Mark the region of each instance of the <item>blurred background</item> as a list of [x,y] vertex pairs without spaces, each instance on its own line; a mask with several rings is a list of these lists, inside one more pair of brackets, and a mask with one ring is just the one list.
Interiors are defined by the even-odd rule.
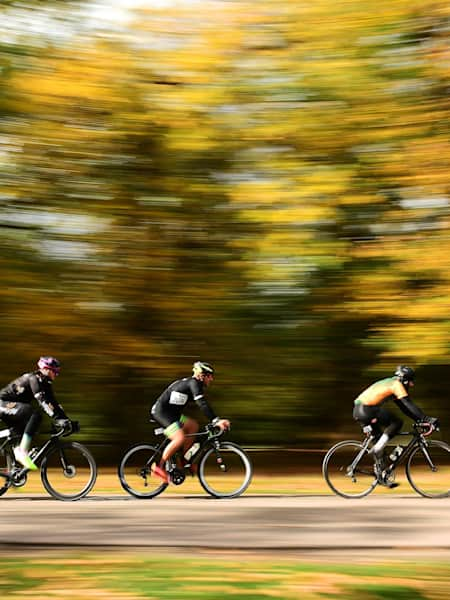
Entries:
[[54,387],[58,399],[83,428],[79,437],[111,456],[132,442],[149,438],[148,409],[165,386],[174,379],[191,374],[192,361],[200,358],[214,364],[218,373],[208,395],[217,413],[233,420],[233,439],[247,445],[321,448],[360,430],[352,419],[353,398],[374,379],[390,375],[400,362],[418,369],[413,399],[445,426],[449,419],[450,247],[450,4],[440,1],[378,0],[376,13],[370,0],[252,1],[57,1],[3,0],[0,5],[0,308],[0,387],[33,367],[40,354],[56,355],[64,368]]

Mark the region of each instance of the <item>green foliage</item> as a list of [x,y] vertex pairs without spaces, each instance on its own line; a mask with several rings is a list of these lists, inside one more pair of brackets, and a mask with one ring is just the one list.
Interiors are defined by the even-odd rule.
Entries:
[[[54,28],[20,30],[0,47],[0,242],[2,331],[0,376],[5,383],[22,370],[28,370],[41,352],[53,353],[63,359],[64,372],[57,384],[60,399],[82,422],[87,439],[119,444],[148,434],[147,408],[170,380],[190,373],[190,364],[200,356],[216,364],[219,374],[210,396],[218,412],[235,421],[237,436],[249,443],[286,443],[317,446],[352,429],[351,399],[374,378],[390,372],[398,361],[419,367],[418,401],[444,420],[449,411],[437,396],[426,396],[433,385],[429,372],[446,378],[450,348],[448,249],[449,76],[446,35],[449,9],[431,0],[419,3],[379,1],[375,12],[371,3],[358,1],[278,4],[267,0],[259,2],[206,3],[200,15],[183,6],[141,10],[119,28],[100,20],[95,28],[77,3],[49,3],[42,14],[53,20]],[[32,14],[36,7],[13,2],[1,10]]]

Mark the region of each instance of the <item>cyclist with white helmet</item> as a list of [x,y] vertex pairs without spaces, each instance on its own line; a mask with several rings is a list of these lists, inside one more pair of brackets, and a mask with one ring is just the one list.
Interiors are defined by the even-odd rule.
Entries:
[[[68,420],[63,408],[55,399],[52,386],[54,380],[60,372],[60,363],[56,358],[49,356],[41,356],[37,364],[38,369],[20,376],[11,382],[7,386],[0,390],[0,417],[8,427],[12,427],[22,435],[20,445],[14,449],[15,458],[25,467],[32,470],[38,469],[28,454],[33,436],[37,433],[42,419],[42,411],[52,418]],[[33,408],[33,400],[36,400],[39,408]]]
[[384,482],[381,475],[385,467],[384,460],[384,449],[389,440],[396,436],[402,428],[403,421],[384,407],[385,403],[392,399],[402,412],[415,421],[434,423],[438,420],[425,415],[422,410],[413,403],[409,396],[409,389],[414,386],[415,371],[407,366],[399,365],[393,376],[377,381],[361,392],[354,402],[353,417],[363,427],[370,424],[376,440],[372,450],[377,462],[379,482],[390,487],[394,487],[399,484]]
[[194,363],[192,376],[177,380],[170,384],[161,394],[151,409],[151,416],[164,427],[164,433],[171,441],[165,449],[160,464],[154,467],[153,473],[168,483],[169,478],[165,468],[166,461],[179,449],[183,446],[183,455],[189,449],[194,441],[194,437],[186,437],[187,434],[193,434],[197,432],[199,427],[197,421],[183,414],[183,408],[190,401],[194,401],[210,421],[222,430],[230,428],[229,420],[218,418],[205,398],[205,388],[209,386],[214,377],[214,369],[209,363],[198,361]]

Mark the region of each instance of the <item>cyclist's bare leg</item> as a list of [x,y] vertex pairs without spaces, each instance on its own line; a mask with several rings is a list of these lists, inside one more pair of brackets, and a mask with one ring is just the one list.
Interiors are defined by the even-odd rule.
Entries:
[[168,436],[170,442],[164,450],[158,467],[153,470],[155,474],[164,480],[168,478],[165,468],[166,462],[181,448],[183,448],[183,454],[192,446],[194,439],[193,437],[186,437],[186,434],[193,434],[197,432],[199,427],[197,422],[193,419],[184,417],[182,426],[169,433]]
[[169,439],[171,440],[164,450],[160,461],[158,465],[154,465],[152,469],[152,473],[162,479],[165,483],[169,483],[169,477],[165,467],[166,463],[173,455],[178,449],[182,447],[185,439],[185,435],[183,430],[180,428],[168,434]]
[[160,466],[164,466],[165,462],[170,459],[175,452],[183,446],[183,454],[191,447],[194,441],[194,437],[187,437],[187,435],[194,434],[198,431],[199,427],[197,421],[187,417],[185,422],[184,422],[182,427],[168,436],[171,441],[164,450]]
[[170,442],[164,450],[160,464],[160,467],[164,468],[166,461],[170,459],[177,450],[182,447],[185,442],[185,433],[184,427],[176,431],[169,435]]
[[192,434],[198,433],[199,426],[196,420],[190,418],[186,418],[186,420],[183,426],[183,430],[185,434],[185,439],[183,445],[183,456],[187,451],[193,445],[195,438]]

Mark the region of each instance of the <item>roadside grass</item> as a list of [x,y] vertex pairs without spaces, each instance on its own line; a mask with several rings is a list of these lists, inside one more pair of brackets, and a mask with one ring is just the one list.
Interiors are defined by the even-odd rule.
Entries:
[[292,558],[257,558],[253,556],[196,558],[178,554],[148,554],[111,552],[78,554],[70,553],[22,555],[17,557],[2,555],[0,563],[0,595],[18,600],[37,600],[62,599],[66,600],[105,599],[137,600],[141,598],[176,600],[257,600],[266,599],[305,600],[341,599],[350,600],[436,600],[448,597],[450,581],[450,566],[444,563],[408,562],[365,564],[306,562]]

